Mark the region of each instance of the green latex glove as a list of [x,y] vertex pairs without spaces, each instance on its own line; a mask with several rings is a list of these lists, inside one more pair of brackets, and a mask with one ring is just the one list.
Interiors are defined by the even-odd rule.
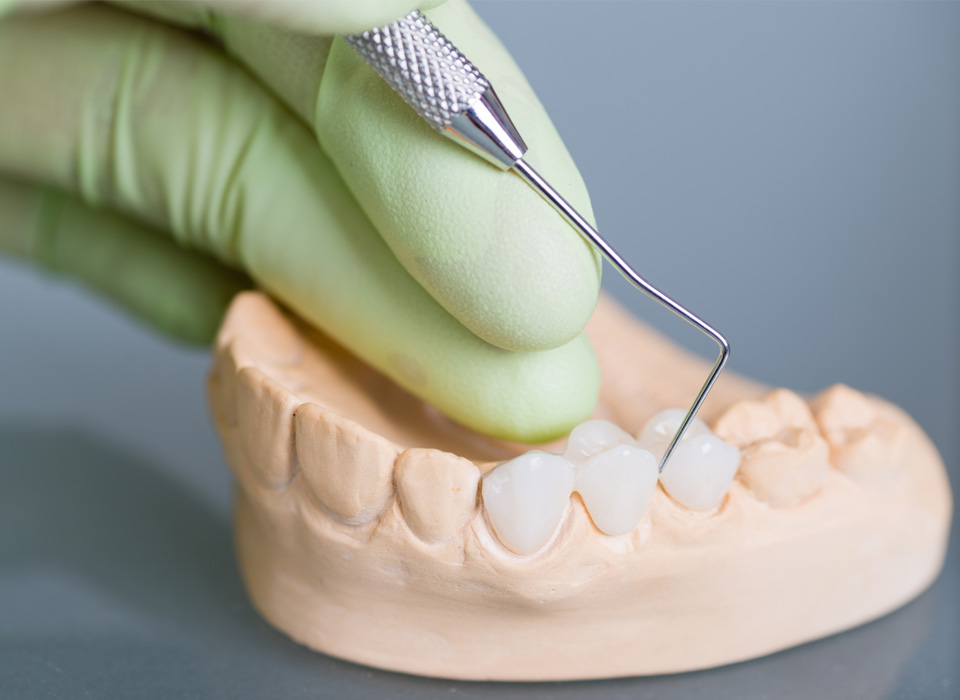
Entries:
[[[0,24],[0,247],[88,281],[182,338],[208,338],[224,302],[244,283],[236,268],[373,365],[459,422],[495,436],[533,442],[557,437],[591,414],[600,380],[593,351],[581,331],[597,300],[600,260],[570,227],[514,174],[502,172],[434,132],[339,38],[293,33],[287,26],[315,32],[350,32],[388,21],[412,8],[400,1],[232,2],[217,0],[204,8],[184,3],[123,2],[118,7],[85,6],[41,14],[7,16]],[[453,0],[428,15],[491,79],[531,149],[530,161],[587,216],[591,214],[583,182],[543,109],[507,53],[465,3]],[[184,29],[201,28],[221,40],[223,51]],[[210,12],[211,5],[235,14]]]

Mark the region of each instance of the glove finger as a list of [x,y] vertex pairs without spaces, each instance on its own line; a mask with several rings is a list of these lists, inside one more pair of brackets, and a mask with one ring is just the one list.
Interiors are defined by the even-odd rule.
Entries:
[[381,371],[458,421],[488,434],[532,442],[555,437],[589,415],[595,405],[599,381],[595,356],[583,335],[554,350],[536,353],[507,353],[477,338],[438,305],[399,265],[305,127],[243,71],[204,43],[168,27],[99,6],[88,6],[38,18],[17,18],[0,24],[0,65],[17,65],[17,70],[0,71],[0,94],[10,97],[0,115],[0,170],[79,192],[87,203],[104,203],[174,233],[179,240],[245,268],[257,282]]
[[[505,173],[431,130],[341,39],[332,44],[316,104],[315,129],[321,143],[366,212],[405,267],[441,304],[481,337],[498,346],[520,352],[558,346],[582,330],[596,305],[600,282],[600,258],[581,236],[514,173]],[[495,87],[530,149],[528,160],[589,220],[593,215],[582,179],[548,116],[512,58],[466,2],[455,0],[428,13],[443,33],[481,70]]]
[[[212,11],[246,18],[259,23],[265,23],[292,31],[318,35],[349,34],[387,23],[423,5],[415,0],[205,0],[198,2],[183,0],[116,0],[116,4],[186,26],[199,27],[208,25]],[[40,11],[69,4],[81,0],[0,0],[0,16],[7,12]],[[425,4],[429,6],[438,4],[437,0]]]
[[[219,36],[229,52],[244,63],[314,129],[317,137],[368,216],[406,269],[449,311],[484,340],[510,350],[528,351],[558,346],[581,332],[595,305],[600,283],[600,258],[568,224],[515,175],[502,172],[432,131],[341,39],[303,37],[236,17],[213,17],[205,27]],[[452,0],[428,14],[440,28],[490,79],[530,147],[529,161],[588,219],[592,218],[589,199],[577,169],[533,91],[502,45],[464,1]]]
[[135,222],[105,211],[91,209],[75,198],[60,192],[0,179],[0,251],[33,262],[48,271],[80,282],[166,335],[184,342],[205,344],[212,341],[228,305],[235,294],[252,286],[246,275],[221,265],[209,257],[177,246],[172,240]]

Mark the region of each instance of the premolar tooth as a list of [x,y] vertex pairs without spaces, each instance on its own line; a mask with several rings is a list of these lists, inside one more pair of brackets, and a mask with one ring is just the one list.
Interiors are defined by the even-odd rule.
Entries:
[[518,554],[531,554],[543,547],[550,539],[562,518],[574,486],[574,467],[564,457],[539,451],[530,451],[498,466],[483,477],[482,494],[484,504],[495,532],[504,545]]
[[[640,445],[655,455],[658,461],[661,460],[671,440],[680,426],[687,412],[682,409],[667,409],[657,414],[647,422],[641,431],[639,437]],[[700,435],[710,434],[710,430],[700,418],[695,418],[688,427],[681,441],[682,442],[688,441]]]
[[411,448],[402,453],[396,463],[396,482],[398,495],[408,527],[422,540],[432,543],[445,541],[459,531],[475,512],[479,477],[479,469],[471,462],[461,457],[433,449]]
[[581,464],[592,457],[621,444],[636,445],[636,440],[628,433],[613,423],[605,420],[596,419],[587,421],[577,426],[570,434],[564,456],[574,464]]
[[695,510],[710,510],[720,505],[735,477],[740,460],[740,450],[711,434],[702,434],[684,440],[678,445],[660,477],[660,482],[669,495],[685,507]]
[[658,461],[651,452],[634,445],[622,444],[594,456],[578,467],[576,475],[576,486],[593,521],[600,530],[609,535],[620,535],[628,532],[637,526],[644,514],[657,483],[658,475]]

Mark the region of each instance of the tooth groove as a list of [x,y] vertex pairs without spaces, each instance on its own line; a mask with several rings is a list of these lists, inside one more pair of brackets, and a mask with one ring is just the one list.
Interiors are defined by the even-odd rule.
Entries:
[[421,540],[432,544],[446,541],[463,528],[476,512],[480,473],[477,467],[467,459],[433,449],[412,448],[405,451],[398,457],[396,464],[396,486],[402,512],[409,527]]
[[315,498],[331,516],[347,524],[355,525],[364,523],[379,515],[387,505],[394,494],[393,480],[394,466],[400,451],[394,444],[319,406],[307,403],[298,408],[295,420],[297,454],[303,476]]

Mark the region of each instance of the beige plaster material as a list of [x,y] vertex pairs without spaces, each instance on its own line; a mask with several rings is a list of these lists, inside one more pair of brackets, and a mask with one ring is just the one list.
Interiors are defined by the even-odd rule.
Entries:
[[866,489],[876,492],[883,492],[896,486],[906,475],[905,467],[909,460],[909,436],[898,416],[890,407],[874,401],[845,385],[836,385],[817,396],[812,403],[815,417],[829,445],[832,463]]
[[403,451],[396,463],[396,488],[398,501],[408,526],[419,538],[429,543],[441,543],[453,537],[477,514],[480,472],[472,462],[443,451],[429,449],[414,448]]
[[718,436],[741,449],[740,479],[756,498],[776,507],[792,506],[817,493],[829,477],[829,449],[807,404],[800,396],[786,389],[778,389],[759,400],[742,400],[733,404],[717,421],[714,427]]
[[[783,389],[768,395],[764,388],[734,376],[722,378],[703,413],[718,434],[744,449],[744,466],[719,509],[707,513],[688,511],[657,488],[640,526],[622,536],[603,535],[574,494],[552,539],[535,555],[517,556],[500,543],[489,525],[478,489],[482,473],[531,447],[491,440],[454,424],[255,292],[237,297],[219,335],[208,395],[228,462],[236,475],[235,542],[242,575],[255,606],[275,626],[311,648],[357,662],[410,673],[465,679],[533,680],[594,678],[687,671],[760,656],[866,622],[902,605],[925,589],[941,569],[952,506],[945,471],[935,448],[914,422],[895,406],[845,387],[830,388],[811,403]],[[635,322],[609,300],[603,298],[587,330],[597,350],[604,379],[598,416],[613,421],[632,434],[662,408],[687,405],[706,373],[704,365]],[[563,441],[543,448],[561,453]]]

